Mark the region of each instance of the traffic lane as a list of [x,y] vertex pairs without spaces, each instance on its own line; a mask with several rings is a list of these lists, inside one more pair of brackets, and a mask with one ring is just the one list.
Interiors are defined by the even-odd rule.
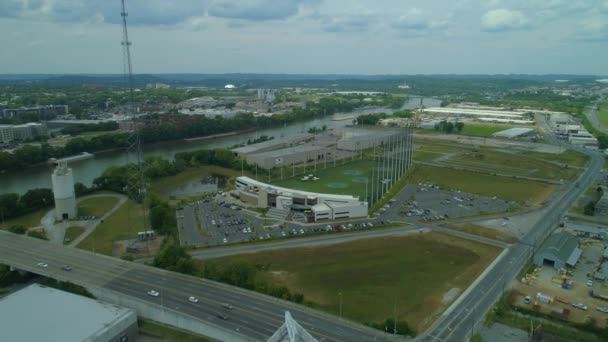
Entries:
[[[120,293],[152,304],[161,306],[161,310],[177,312],[191,316],[193,320],[204,320],[212,324],[228,330],[232,330],[249,337],[259,340],[266,340],[274,330],[269,326],[264,326],[257,322],[250,321],[242,315],[225,312],[209,305],[204,299],[199,298],[199,302],[195,304],[188,301],[188,299],[176,291],[167,288],[155,287],[159,293],[159,297],[153,297],[149,295],[142,289],[137,289],[127,284],[113,283],[107,288]],[[218,317],[218,313],[222,313],[227,315],[229,319],[225,320]]]
[[[217,303],[218,308],[223,301],[235,305],[235,310],[248,311],[251,317],[264,317],[275,322],[272,328],[273,332],[282,324],[285,310],[290,311],[294,317],[302,317],[302,322],[313,322],[311,326],[304,328],[311,329],[318,335],[326,340],[342,340],[346,337],[362,340],[362,331],[345,326],[337,327],[334,321],[328,321],[323,317],[302,311],[297,308],[283,306],[280,300],[270,297],[249,296],[249,292],[234,288],[227,288],[223,285],[206,282],[198,278],[184,280],[180,279],[172,279],[173,272],[166,275],[170,276],[158,278],[154,275],[143,272],[132,271],[124,277],[141,278],[143,283],[154,284],[158,287],[169,288],[179,286],[180,290],[186,291],[192,295]],[[372,341],[377,336],[373,335],[366,339]],[[239,290],[243,293],[236,293],[230,290]]]

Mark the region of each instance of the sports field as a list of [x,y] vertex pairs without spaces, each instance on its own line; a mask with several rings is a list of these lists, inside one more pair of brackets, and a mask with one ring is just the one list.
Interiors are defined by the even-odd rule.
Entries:
[[344,317],[363,323],[370,322],[381,322],[393,316],[393,310],[396,305],[398,319],[407,321],[411,328],[420,332],[429,326],[442,312],[487,266],[502,251],[497,247],[438,233],[368,239],[328,246],[279,250],[214,259],[212,263],[221,268],[228,267],[234,262],[249,263],[257,267],[256,281],[272,282],[275,286],[285,285],[292,291],[304,294],[304,300],[313,306],[333,314],[339,314],[340,296],[342,300],[342,312]]
[[[364,199],[366,191],[366,182],[371,181],[372,168],[378,165],[370,160],[361,160],[349,161],[345,164],[335,166],[328,164],[325,170],[322,164],[317,165],[317,172],[311,166],[306,170],[305,176],[314,175],[307,180],[303,180],[304,175],[301,174],[288,179],[272,181],[272,184],[283,187],[313,192],[358,196]],[[292,169],[284,168],[284,176],[292,176]],[[300,168],[298,172],[303,172]],[[314,180],[315,177],[319,179]],[[371,182],[368,186],[371,186]]]

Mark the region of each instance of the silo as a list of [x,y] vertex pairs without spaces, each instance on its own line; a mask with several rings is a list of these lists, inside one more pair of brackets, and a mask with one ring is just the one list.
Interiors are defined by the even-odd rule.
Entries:
[[56,220],[75,219],[77,216],[77,208],[72,169],[67,167],[67,163],[61,162],[54,171],[52,175],[52,182],[55,204]]

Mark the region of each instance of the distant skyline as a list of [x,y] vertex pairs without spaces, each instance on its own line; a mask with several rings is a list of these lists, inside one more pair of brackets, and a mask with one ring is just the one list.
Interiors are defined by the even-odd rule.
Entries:
[[[243,73],[336,74],[583,74],[608,75],[608,0],[455,0],[451,1],[389,0],[127,0],[129,27],[135,73]],[[0,73],[122,73],[120,0],[1,0],[0,5],[0,43]]]

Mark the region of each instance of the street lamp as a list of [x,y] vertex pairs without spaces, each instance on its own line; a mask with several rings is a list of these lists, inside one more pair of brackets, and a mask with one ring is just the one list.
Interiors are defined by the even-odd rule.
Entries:
[[339,315],[341,319],[342,317],[342,294],[343,293],[339,292]]

